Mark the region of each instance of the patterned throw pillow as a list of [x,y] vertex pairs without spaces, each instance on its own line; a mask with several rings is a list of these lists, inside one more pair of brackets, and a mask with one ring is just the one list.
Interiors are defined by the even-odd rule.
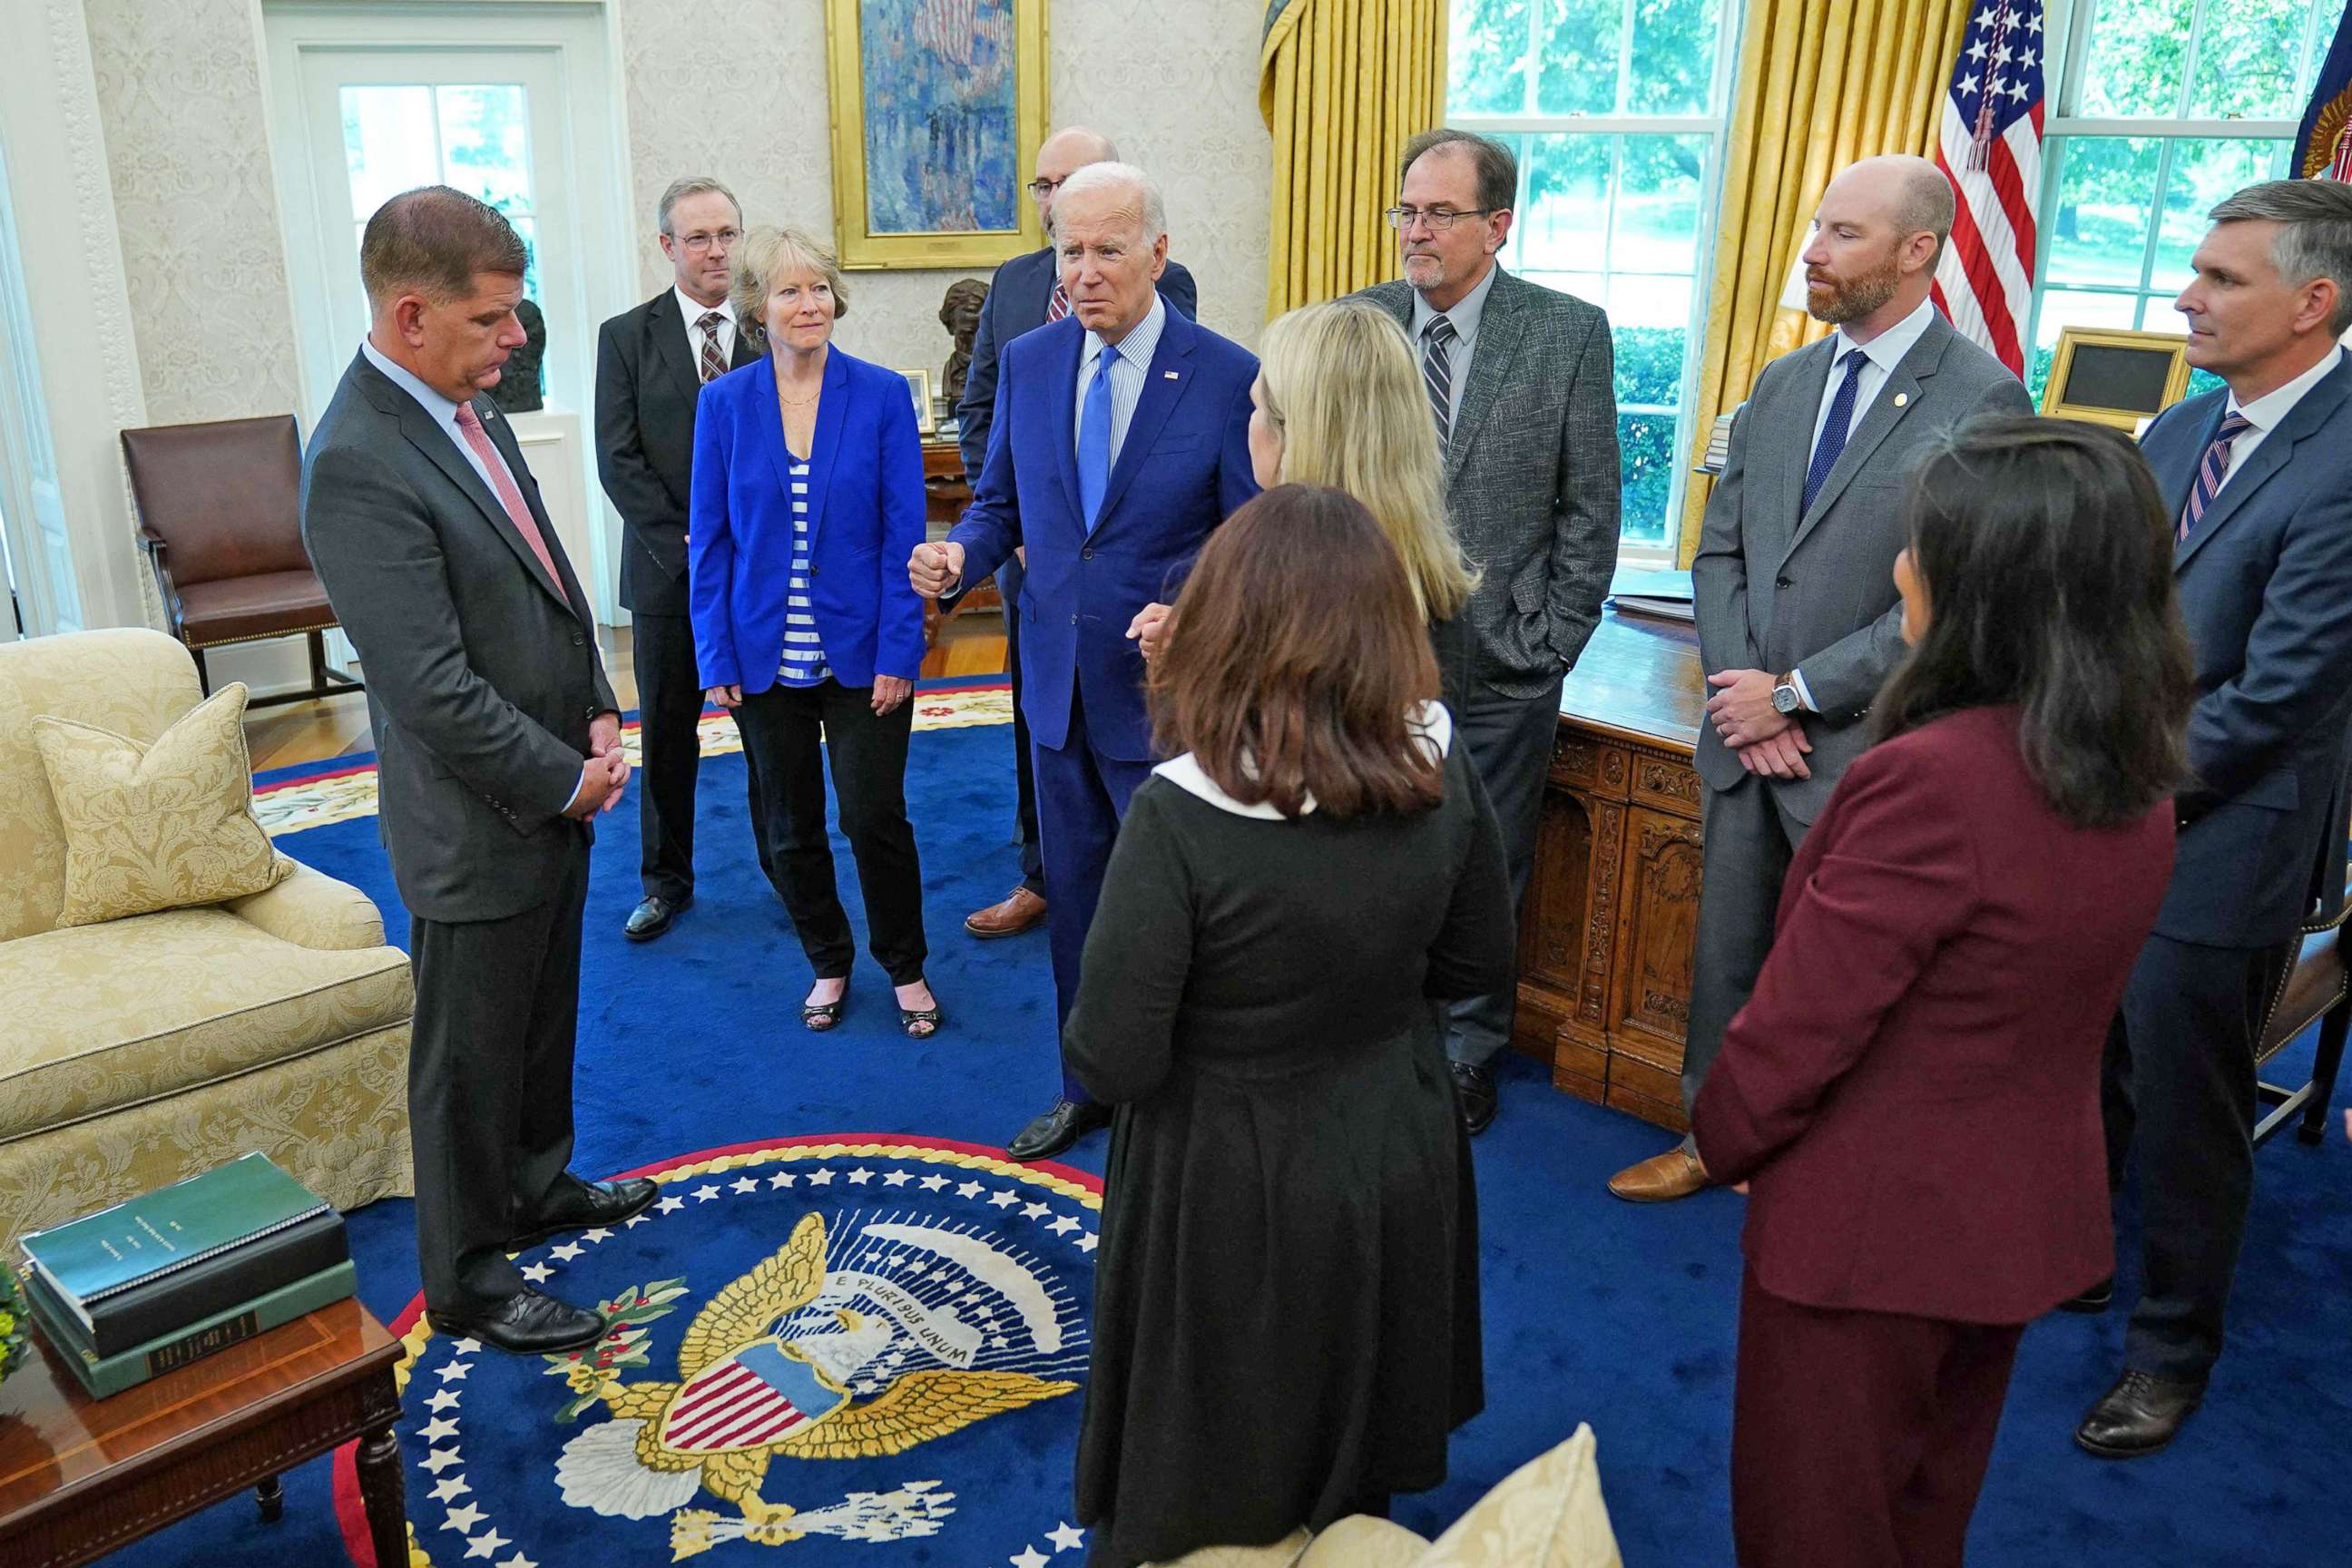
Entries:
[[93,726],[45,715],[33,721],[34,736],[68,843],[61,926],[87,925],[173,908],[214,903],[266,890],[291,872],[291,864],[278,856],[252,811],[249,754],[242,726],[248,688],[234,682],[182,717],[150,746]]

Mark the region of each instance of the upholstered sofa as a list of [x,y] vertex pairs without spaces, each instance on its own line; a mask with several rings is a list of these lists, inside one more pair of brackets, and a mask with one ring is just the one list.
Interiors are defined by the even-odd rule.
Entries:
[[1623,1568],[1601,1489],[1594,1435],[1589,1426],[1580,1425],[1571,1437],[1506,1477],[1433,1543],[1390,1521],[1359,1516],[1344,1519],[1312,1539],[1302,1530],[1287,1540],[1268,1546],[1205,1548],[1160,1568]]
[[104,630],[0,645],[0,1258],[13,1254],[15,1238],[258,1149],[341,1209],[413,1190],[405,1091],[414,988],[405,954],[385,944],[380,911],[360,890],[297,864],[268,889],[223,903],[61,928],[68,847],[35,735],[35,719],[50,715],[108,730],[146,745],[201,700],[196,668],[184,647],[151,630]]

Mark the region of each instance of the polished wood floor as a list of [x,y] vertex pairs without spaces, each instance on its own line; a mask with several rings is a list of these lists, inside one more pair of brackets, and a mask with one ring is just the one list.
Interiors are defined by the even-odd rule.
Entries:
[[[246,728],[254,769],[259,771],[311,763],[367,751],[371,748],[365,696],[355,694],[259,710],[247,715]],[[1000,675],[1005,671],[1005,644],[1000,615],[992,610],[953,616],[944,622],[921,669],[926,678]],[[604,628],[600,638],[608,672],[623,708],[634,708],[636,700],[627,628]]]

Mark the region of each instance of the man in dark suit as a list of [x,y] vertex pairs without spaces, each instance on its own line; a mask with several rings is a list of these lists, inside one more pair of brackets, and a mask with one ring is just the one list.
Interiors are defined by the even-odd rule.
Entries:
[[[1388,214],[1399,233],[1405,279],[1364,291],[1400,321],[1420,360],[1444,453],[1451,524],[1483,577],[1465,612],[1474,638],[1465,702],[1457,722],[1501,824],[1515,901],[1522,896],[1532,866],[1542,790],[1555,736],[1562,682],[1596,626],[1616,561],[1622,505],[1612,339],[1604,311],[1584,300],[1510,277],[1495,263],[1511,227],[1517,177],[1516,159],[1500,142],[1455,130],[1433,130],[1413,139],[1403,152],[1400,204]],[[1496,1093],[1489,1064],[1510,1042],[1517,986],[1453,1005],[1447,1047],[1465,1126],[1475,1136],[1496,1113]]]
[[[966,474],[976,478],[982,471],[992,426],[1000,351],[1015,338],[1070,313],[1052,244],[1013,258],[1001,265],[992,276],[973,343],[971,369],[958,408],[959,446]],[[1016,935],[1044,921],[1047,912],[1027,724],[1021,707],[1020,626],[1016,608],[1022,584],[1022,558],[1018,552],[999,565],[994,575],[1003,604],[1014,711],[1018,830],[1022,880],[1005,899],[967,916],[966,929],[984,940]],[[1039,149],[1029,190],[1050,240],[1055,194],[1071,174],[1087,164],[1118,160],[1110,140],[1081,126],[1055,132]],[[1197,317],[1195,284],[1188,271],[1171,258],[1158,282],[1158,291],[1189,320]]]
[[[1902,487],[1922,453],[1956,426],[1979,414],[2031,414],[2027,390],[1996,358],[1957,334],[1929,301],[1937,262],[1956,215],[1951,184],[1933,163],[1912,156],[1865,159],[1840,174],[1824,192],[1804,258],[1811,314],[1839,331],[1765,367],[1734,423],[1727,465],[1710,495],[1692,576],[1701,659],[1713,691],[1695,760],[1706,785],[1704,867],[1682,1086],[1688,1110],[1772,946],[1774,913],[1790,862],[1846,768],[1868,743],[1864,714],[1905,651],[1892,565],[1906,544]],[[1630,1202],[1672,1201],[1700,1190],[1708,1178],[1690,1140],[1616,1174],[1609,1190]]]
[[604,1321],[530,1287],[507,1255],[560,1230],[619,1223],[652,1205],[652,1182],[589,1183],[572,1174],[572,1071],[582,931],[593,816],[618,803],[626,779],[615,700],[602,669],[588,601],[562,551],[513,434],[484,392],[525,335],[516,315],[528,254],[503,216],[468,195],[435,185],[396,195],[367,221],[360,251],[373,324],[315,430],[303,471],[302,527],[308,551],[364,668],[379,769],[379,822],[400,893],[409,910],[416,991],[409,1087],[420,1265],[428,1315],[436,1328],[520,1353],[555,1353],[594,1342]]
[[[1024,547],[1030,554],[1020,596],[1024,706],[1033,744],[1059,1025],[1076,996],[1082,950],[1121,816],[1155,760],[1142,691],[1144,647],[1160,636],[1167,606],[1206,535],[1255,491],[1246,437],[1257,362],[1244,349],[1186,321],[1154,289],[1167,255],[1163,201],[1148,176],[1131,165],[1106,162],[1079,170],[1060,190],[1055,221],[1062,284],[1073,306],[1069,318],[1016,339],[1002,352],[994,426],[972,503],[945,542],[917,547],[908,568],[917,592],[935,595],[987,574]],[[1064,1067],[1060,1098],[1008,1145],[1014,1159],[1049,1158],[1109,1119]]]
[[[2175,523],[2177,590],[2196,657],[2198,693],[2189,731],[2192,784],[2179,798],[2180,832],[2169,889],[2109,1038],[2105,1110],[2112,1184],[2136,1155],[2142,1213],[2144,1285],[2126,1338],[2124,1373],[2079,1425],[2077,1443],[2102,1458],[2137,1457],[2167,1444],[2200,1401],[2223,1342],[2224,1316],[2252,1193],[2256,1047],[2268,1001],[2309,911],[2339,907],[2344,879],[2347,730],[2352,728],[2352,370],[2337,340],[2352,323],[2352,186],[2307,179],[2252,185],[2216,206],[2178,306],[2189,320],[2189,361],[2228,383],[2161,415],[2141,441]],[[2109,1293],[2095,1289],[2074,1305],[2095,1311]]]
[[[742,234],[740,207],[725,185],[706,176],[674,181],[661,197],[657,217],[660,244],[674,270],[672,286],[643,304],[604,322],[598,341],[595,418],[599,476],[624,524],[619,600],[632,614],[632,660],[637,685],[644,781],[640,799],[642,899],[625,921],[625,935],[641,942],[662,935],[692,900],[694,807],[698,763],[698,724],[703,704],[688,605],[687,529],[695,412],[701,385],[760,356],[747,335],[737,331],[730,291],[731,255]],[[765,865],[766,836],[757,830],[761,795],[753,787],[754,838]]]

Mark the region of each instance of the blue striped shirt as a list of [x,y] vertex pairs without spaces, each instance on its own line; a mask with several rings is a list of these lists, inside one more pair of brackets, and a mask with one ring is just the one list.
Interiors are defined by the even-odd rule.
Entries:
[[789,579],[785,638],[778,675],[779,685],[805,688],[818,685],[831,676],[807,594],[812,570],[808,525],[808,462],[796,458],[788,465],[794,540]]

